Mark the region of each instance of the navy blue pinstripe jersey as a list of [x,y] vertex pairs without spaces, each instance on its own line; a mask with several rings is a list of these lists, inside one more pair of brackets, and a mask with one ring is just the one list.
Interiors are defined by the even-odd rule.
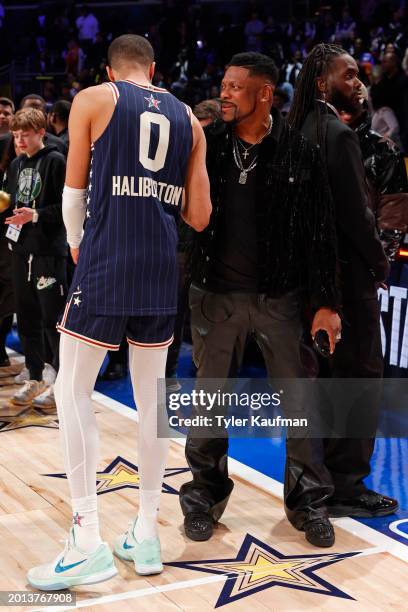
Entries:
[[78,287],[87,295],[88,313],[104,315],[147,315],[176,313],[177,304],[177,219],[181,206],[187,165],[192,146],[191,110],[164,89],[139,85],[130,81],[123,81],[109,86],[116,101],[114,113],[104,132],[94,143],[87,199],[87,219],[78,262],[73,281],[74,290]]

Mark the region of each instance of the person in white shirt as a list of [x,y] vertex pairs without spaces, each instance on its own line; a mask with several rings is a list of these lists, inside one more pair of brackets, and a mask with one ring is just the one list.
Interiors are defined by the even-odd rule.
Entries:
[[99,32],[99,23],[97,18],[90,12],[88,7],[84,6],[81,10],[81,14],[76,21],[76,26],[78,30],[78,37],[82,47],[85,50],[89,48],[91,44],[95,41],[97,33]]

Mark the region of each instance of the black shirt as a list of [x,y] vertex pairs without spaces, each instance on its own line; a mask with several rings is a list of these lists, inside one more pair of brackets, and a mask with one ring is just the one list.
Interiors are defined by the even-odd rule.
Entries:
[[[210,280],[210,288],[216,292],[257,292],[258,285],[256,221],[255,214],[256,167],[247,173],[247,178],[244,184],[239,183],[240,171],[236,164],[233,156],[231,156],[227,180],[225,201],[222,202],[221,225],[216,247],[212,276]],[[243,167],[247,168],[251,165],[258,153],[259,145],[252,146],[248,143],[241,141],[246,149],[250,146],[248,158],[244,159],[244,146],[238,145]]]

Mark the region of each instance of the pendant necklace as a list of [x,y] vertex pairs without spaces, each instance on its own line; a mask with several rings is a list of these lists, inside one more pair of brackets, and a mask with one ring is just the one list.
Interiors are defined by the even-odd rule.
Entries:
[[258,145],[264,138],[270,134],[272,129],[273,123],[273,118],[270,114],[270,122],[268,127],[264,135],[260,138],[253,144],[246,148],[241,141],[237,136],[233,135],[233,152],[234,160],[239,170],[240,170],[239,181],[240,184],[245,184],[247,180],[248,173],[256,167],[258,155],[255,155],[254,159],[247,168],[244,167],[241,159],[241,155],[239,147],[239,144],[244,149],[244,153],[242,155],[245,160],[249,155],[249,151],[254,147]]

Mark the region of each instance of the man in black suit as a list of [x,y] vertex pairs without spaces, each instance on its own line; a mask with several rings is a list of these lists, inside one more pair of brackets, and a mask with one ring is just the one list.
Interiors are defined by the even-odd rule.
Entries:
[[[384,287],[389,270],[389,265],[375,227],[375,218],[368,206],[365,171],[357,135],[339,119],[339,111],[354,112],[360,103],[361,83],[358,78],[358,68],[354,59],[341,48],[333,45],[319,44],[310,53],[299,76],[294,100],[288,120],[292,126],[301,130],[305,136],[320,147],[324,166],[327,170],[336,216],[340,280],[343,299],[343,324],[342,337],[331,360],[331,374],[333,378],[382,378],[383,367],[377,287]],[[298,440],[289,440],[285,482],[285,501],[287,514],[293,524],[301,530],[304,519],[298,510],[313,490],[314,497],[320,484],[302,478],[303,467],[313,463],[318,473],[319,461],[331,478],[321,496],[321,505],[326,505],[329,516],[348,516],[373,517],[391,514],[398,509],[397,501],[367,489],[363,480],[370,472],[370,461],[374,446],[374,439],[333,438],[315,441],[315,452],[303,452]],[[374,422],[378,406],[375,393],[368,396],[372,399],[371,413]]]

